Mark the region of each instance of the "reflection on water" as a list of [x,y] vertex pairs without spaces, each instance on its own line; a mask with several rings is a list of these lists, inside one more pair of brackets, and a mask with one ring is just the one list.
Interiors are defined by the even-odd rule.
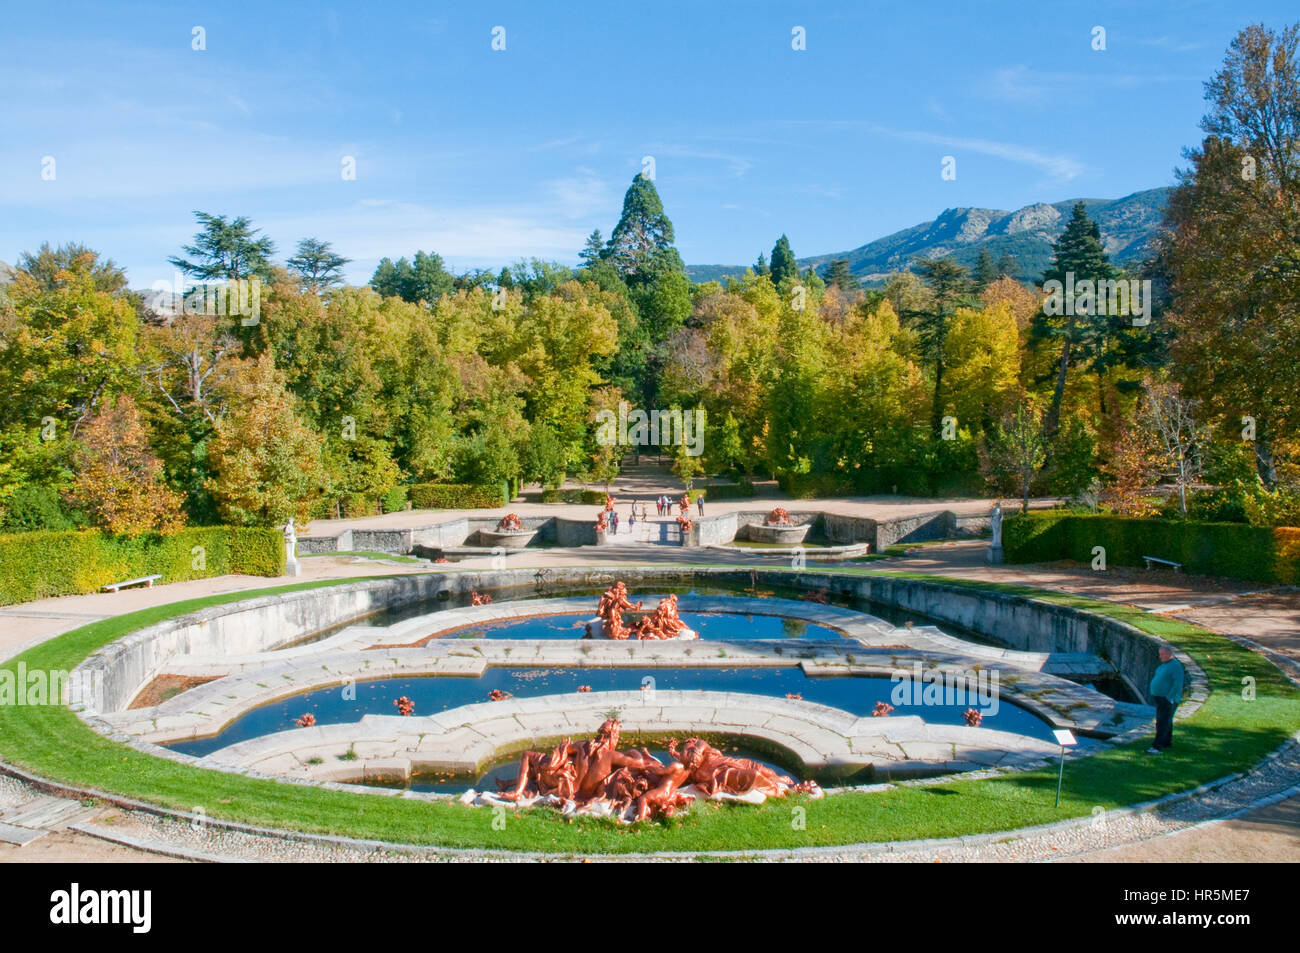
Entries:
[[[680,690],[728,691],[782,698],[794,693],[803,699],[861,716],[870,715],[879,700],[895,705],[895,715],[917,715],[934,724],[963,724],[963,713],[976,700],[950,705],[896,704],[895,683],[888,678],[845,676],[805,677],[800,667],[774,668],[750,667],[724,668],[488,668],[481,677],[421,676],[375,680],[316,690],[262,706],[238,718],[216,736],[167,745],[173,749],[197,757],[246,739],[293,728],[300,715],[312,713],[318,725],[357,723],[365,714],[396,715],[395,699],[404,695],[415,701],[414,715],[428,715],[469,704],[489,702],[489,693],[495,689],[516,697],[577,693],[580,685],[593,691]],[[983,726],[1051,741],[1051,726],[1030,712],[1002,700],[996,714],[986,714]],[[646,704],[653,704],[653,695],[645,694]]]

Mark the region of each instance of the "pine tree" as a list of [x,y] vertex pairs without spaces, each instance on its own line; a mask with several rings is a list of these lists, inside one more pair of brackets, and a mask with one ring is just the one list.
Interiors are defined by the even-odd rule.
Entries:
[[828,267],[825,276],[825,280],[828,285],[835,285],[842,291],[848,292],[859,289],[860,284],[855,276],[851,272],[848,260],[842,258],[833,260]]
[[761,252],[753,269],[757,276],[770,275],[770,269],[768,265],[764,254]]
[[939,432],[944,411],[943,394],[943,377],[945,365],[945,347],[950,320],[958,307],[968,302],[970,286],[969,276],[965,268],[948,258],[915,260],[915,269],[931,292],[931,301],[926,309],[907,316],[916,322],[924,356],[934,365],[934,394],[932,406],[932,424],[935,434]]
[[774,245],[770,260],[770,277],[773,285],[779,287],[786,278],[797,279],[798,275],[798,268],[787,236],[783,234]]
[[307,237],[298,243],[296,255],[286,260],[288,267],[299,275],[304,286],[318,294],[334,285],[343,283],[342,267],[351,261],[334,253],[330,243]]
[[1017,269],[1017,265],[1015,257],[1009,253],[1005,253],[999,257],[996,267],[997,277],[1014,277]]
[[[1044,423],[1048,438],[1055,436],[1060,422],[1060,413],[1069,371],[1074,363],[1090,365],[1089,358],[1095,359],[1104,337],[1112,330],[1113,316],[1106,316],[1095,302],[1090,308],[1085,301],[1076,303],[1063,298],[1060,315],[1049,315],[1046,309],[1038,315],[1033,327],[1033,335],[1038,341],[1058,341],[1062,349],[1058,364],[1056,385]],[[1067,289],[1083,281],[1099,282],[1114,278],[1116,274],[1103,248],[1098,226],[1088,218],[1084,204],[1080,201],[1074,205],[1071,221],[1055,244],[1053,261],[1044,275],[1044,282],[1057,281]]]
[[595,229],[589,236],[583,249],[578,256],[585,267],[590,267],[603,258],[605,253],[605,243],[599,229]]
[[226,217],[195,211],[196,217],[204,229],[196,235],[194,245],[183,246],[184,253],[194,257],[194,261],[172,256],[167,260],[185,273],[203,281],[246,279],[256,276],[268,282],[272,279],[270,257],[275,253],[275,245],[269,237],[257,238],[258,230],[253,228],[248,217],[239,217],[228,221]]
[[632,286],[652,281],[660,272],[684,272],[684,264],[673,244],[675,232],[652,180],[638,173],[625,195],[622,213],[605,250],[605,257],[612,261],[620,274]]
[[981,291],[994,281],[1000,276],[991,254],[986,247],[981,247],[972,275],[976,291]]

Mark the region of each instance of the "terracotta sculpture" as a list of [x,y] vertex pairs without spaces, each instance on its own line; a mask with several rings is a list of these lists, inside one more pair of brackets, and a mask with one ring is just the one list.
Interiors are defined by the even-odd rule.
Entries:
[[678,515],[677,521],[683,535],[688,534],[693,526],[693,522],[688,518],[683,515]]
[[486,594],[480,594],[475,590],[471,590],[471,604],[474,606],[479,606],[488,604],[492,602],[491,596]]
[[783,526],[787,526],[791,525],[790,517],[788,511],[781,507],[775,507],[769,514],[765,521],[766,525]]
[[519,516],[513,512],[505,516],[499,521],[497,531],[522,531],[524,528]]
[[[645,749],[618,751],[621,723],[613,718],[602,723],[594,740],[576,743],[567,738],[550,752],[525,751],[514,783],[499,782],[501,799],[513,801],[551,795],[580,806],[606,801],[620,817],[636,820],[669,816],[687,805],[697,793],[710,797],[721,795],[743,796],[757,791],[765,796],[782,797],[791,791],[818,794],[815,782],[800,783],[752,760],[727,756],[700,739],[690,738],[679,753],[676,738],[667,745],[673,761],[664,765]],[[683,791],[690,784],[694,791]]]
[[611,510],[607,507],[607,509],[598,513],[597,520],[595,524],[595,528],[598,533],[606,532],[608,529],[607,513]]
[[629,625],[624,623],[622,613],[626,611],[642,611],[642,602],[630,603],[625,582],[618,581],[602,595],[597,608],[597,616],[601,620],[604,638],[615,640],[657,640],[678,638],[691,631],[678,615],[677,598],[675,594],[662,599],[655,610]]

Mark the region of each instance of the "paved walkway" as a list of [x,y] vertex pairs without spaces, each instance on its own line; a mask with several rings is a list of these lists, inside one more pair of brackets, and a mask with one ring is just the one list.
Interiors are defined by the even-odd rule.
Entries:
[[[990,566],[984,561],[985,543],[968,541],[919,547],[906,561],[857,564],[875,571],[898,569],[964,578],[1026,584],[1053,590],[1074,592],[1180,617],[1222,632],[1250,639],[1287,658],[1300,662],[1300,592],[1294,588],[1257,586],[1158,571],[1115,569],[1100,574],[1075,565]],[[1300,860],[1300,796],[1223,820],[1212,821],[1191,811],[1187,822],[1146,817],[1132,824],[1135,842],[1097,850],[1075,842],[1073,848],[1050,847],[1026,856],[989,851],[978,859],[1048,859],[1055,856],[1094,861]],[[7,658],[23,647],[100,618],[210,594],[251,590],[283,584],[290,580],[227,576],[116,593],[66,597],[0,608],[0,658]],[[780,564],[782,557],[660,547],[633,546],[522,553],[509,557],[509,566],[588,565],[673,562]],[[0,862],[39,859],[76,859],[87,863],[158,859],[157,855],[129,846],[88,837],[76,830],[55,830],[25,847],[0,842]],[[947,509],[963,512],[987,512],[991,500],[965,500],[917,502],[888,498],[805,503],[810,508],[881,518]],[[427,565],[324,556],[304,559],[302,580],[428,571]],[[436,514],[412,512],[354,521],[316,521],[310,533],[332,535],[354,525],[416,526],[456,516],[442,511]],[[574,506],[515,503],[509,509],[524,515],[576,511]],[[108,812],[108,818],[136,830],[143,843],[154,822]],[[38,795],[2,778],[23,812]],[[267,859],[302,859],[284,847],[267,844],[260,848]],[[755,508],[755,500],[712,503],[710,512]],[[488,568],[487,558],[465,560],[448,568]],[[479,516],[507,510],[473,512]],[[75,825],[92,830],[94,822]]]

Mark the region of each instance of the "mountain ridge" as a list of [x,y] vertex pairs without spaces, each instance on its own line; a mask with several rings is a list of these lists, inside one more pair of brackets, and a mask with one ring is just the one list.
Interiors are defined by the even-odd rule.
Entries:
[[[891,272],[905,270],[914,258],[949,257],[970,269],[984,247],[996,260],[1005,253],[1017,259],[1014,277],[1024,280],[1038,280],[1050,261],[1054,241],[1062,233],[1075,203],[1082,200],[1090,218],[1099,225],[1105,250],[1114,264],[1125,265],[1145,259],[1159,230],[1170,186],[1137,191],[1116,199],[1070,199],[1052,203],[1036,202],[1016,210],[963,207],[947,208],[934,219],[900,230],[850,250],[798,258],[799,267],[815,266],[820,273],[833,259],[846,258],[854,275],[866,283],[878,282]],[[748,266],[692,265],[685,270],[695,282],[742,275]]]

